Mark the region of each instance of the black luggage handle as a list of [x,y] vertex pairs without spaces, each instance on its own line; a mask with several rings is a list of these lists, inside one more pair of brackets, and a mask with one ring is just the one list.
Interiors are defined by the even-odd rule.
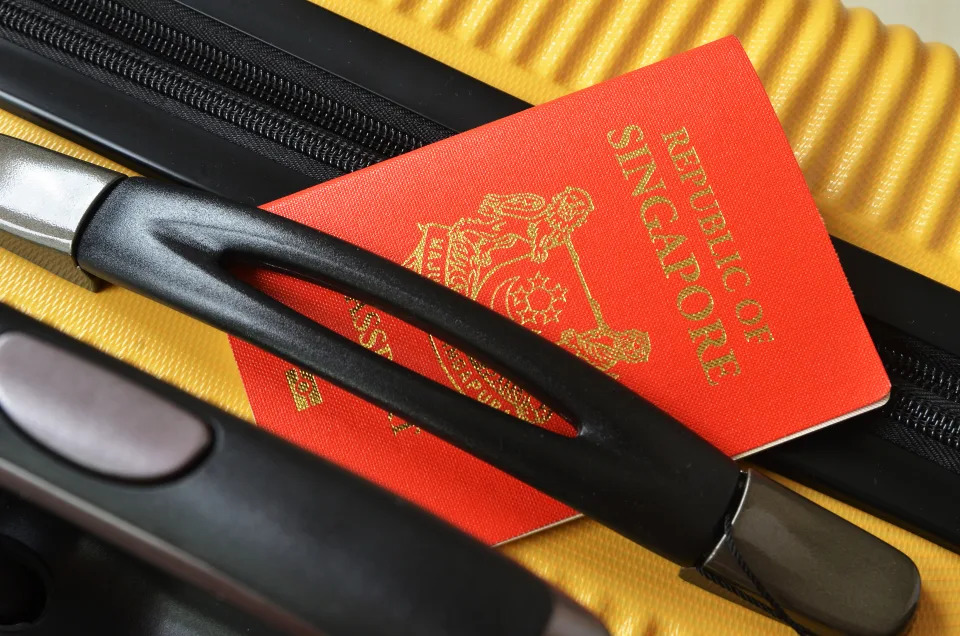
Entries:
[[[425,429],[564,502],[681,565],[694,565],[714,547],[723,533],[722,520],[733,502],[741,474],[735,463],[684,426],[596,368],[527,329],[461,295],[392,262],[336,238],[272,214],[197,191],[137,178],[121,179],[92,212],[77,242],[76,258],[82,270],[175,307],[265,349]],[[240,280],[229,268],[236,263],[276,269],[360,299],[452,344],[515,381],[577,428],[574,439],[547,431],[471,399],[392,362],[300,314]]]
[[[0,485],[176,576],[200,587],[284,633],[376,636],[601,635],[607,632],[583,610],[526,570],[407,502],[299,448],[65,336],[0,304]],[[0,572],[0,588],[25,577],[8,568]],[[35,626],[22,626],[17,633],[47,634],[42,614]],[[162,625],[143,625],[152,634],[168,633]],[[60,614],[65,607],[52,601],[49,612]],[[0,541],[0,560],[8,554]]]

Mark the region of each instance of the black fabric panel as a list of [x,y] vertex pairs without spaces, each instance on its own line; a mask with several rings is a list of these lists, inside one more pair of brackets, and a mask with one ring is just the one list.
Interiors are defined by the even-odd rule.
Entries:
[[[178,30],[204,40],[226,52],[240,57],[246,62],[281,76],[287,81],[299,84],[416,138],[418,145],[435,141],[450,135],[452,131],[298,58],[284,53],[185,6],[169,0],[142,2],[134,0],[124,4]],[[320,182],[343,174],[344,168],[331,165],[184,104],[36,41],[5,29],[0,29],[1,36],[17,45],[46,57],[62,67],[71,69],[216,135]],[[82,29],[86,28],[83,22],[46,7],[50,2],[19,0],[19,5],[57,16],[59,21]],[[177,67],[185,77],[203,78],[168,60],[140,52],[140,56],[172,69]],[[100,39],[130,50],[129,46],[119,39],[98,35]],[[224,92],[251,101],[241,92],[219,87]],[[304,120],[305,127],[324,130]],[[372,155],[374,162],[386,157]],[[271,109],[282,114],[283,110]]]
[[[254,134],[249,133],[216,118],[186,107],[174,100],[165,97],[145,88],[119,78],[107,71],[84,63],[69,55],[4,28],[0,27],[0,37],[50,60],[61,66],[93,79],[123,94],[128,95],[141,102],[157,108],[173,116],[249,150],[320,182],[339,176],[344,173]],[[42,9],[42,4],[30,0],[20,0],[21,4]],[[63,22],[80,27],[80,22],[67,18],[60,18]]]
[[[913,430],[888,417],[879,417],[869,429],[869,433],[894,444],[912,454],[932,462],[952,472],[960,477],[960,452],[935,440]],[[959,480],[952,490],[957,490],[960,485]]]
[[171,0],[124,0],[123,4],[231,53],[242,57],[253,64],[268,69],[293,81],[353,107],[419,138],[425,143],[431,143],[451,135],[450,130],[350,82],[304,61],[300,58],[287,54],[264,42],[249,36],[186,6]]

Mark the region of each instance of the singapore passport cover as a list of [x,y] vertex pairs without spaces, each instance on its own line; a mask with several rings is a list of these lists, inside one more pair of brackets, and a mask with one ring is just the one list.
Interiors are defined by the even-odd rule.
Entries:
[[[884,403],[890,386],[803,177],[760,81],[738,41],[730,37],[277,201],[266,208],[381,254],[506,315],[613,376],[671,414],[731,456],[742,456]],[[408,423],[235,338],[232,344],[258,423],[412,500],[489,543],[501,542],[572,517],[573,511]],[[445,343],[359,301],[276,273],[249,273],[258,287],[360,344],[470,396],[539,425],[561,430],[570,426],[514,384]]]

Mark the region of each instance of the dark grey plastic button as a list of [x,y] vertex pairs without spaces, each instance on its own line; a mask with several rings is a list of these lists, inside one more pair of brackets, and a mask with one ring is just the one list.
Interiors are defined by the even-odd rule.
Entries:
[[129,481],[156,481],[176,475],[196,459],[211,443],[211,432],[205,423],[195,416],[126,378],[107,370],[71,353],[28,334],[8,332],[0,335],[0,408],[25,434],[50,451],[82,467],[106,477]]

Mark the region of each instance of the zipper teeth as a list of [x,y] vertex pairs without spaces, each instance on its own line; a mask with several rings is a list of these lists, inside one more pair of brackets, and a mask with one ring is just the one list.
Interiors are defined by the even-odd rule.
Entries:
[[10,0],[0,0],[0,25],[157,92],[238,127],[256,134],[345,172],[350,172],[373,164],[384,158],[371,152],[363,151],[325,131],[319,130],[257,104],[247,102],[222,90],[204,85],[192,77],[126,51],[113,44]]
[[421,147],[424,142],[357,110],[174,28],[112,0],[44,0],[44,2],[144,49],[166,58],[175,63],[328,130],[386,156],[390,157]]
[[879,347],[885,367],[889,373],[895,374],[914,384],[951,401],[960,402],[960,378],[888,345],[883,345]]
[[960,450],[960,422],[956,417],[937,407],[928,400],[921,397],[912,396],[903,392],[898,392],[884,409],[885,414],[902,425],[906,425],[923,435],[949,447]]
[[882,329],[871,329],[872,334],[882,361],[893,382],[890,401],[881,411],[887,417],[901,425],[912,429],[924,437],[956,450],[960,450],[960,378],[938,365],[924,360],[921,343],[914,345],[909,341],[892,336]]

